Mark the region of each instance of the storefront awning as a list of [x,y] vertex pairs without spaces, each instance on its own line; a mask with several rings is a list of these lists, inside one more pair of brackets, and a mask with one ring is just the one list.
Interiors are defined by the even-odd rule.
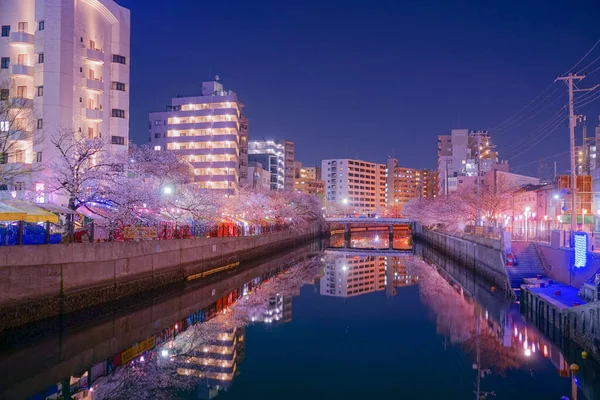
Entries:
[[26,213],[19,209],[15,208],[3,203],[0,203],[0,221],[17,221],[24,220],[26,216]]
[[22,220],[29,222],[35,223],[40,222],[51,222],[57,224],[60,222],[58,216],[51,212],[45,210],[32,203],[20,200],[6,200],[2,202],[9,206],[22,211],[26,215]]

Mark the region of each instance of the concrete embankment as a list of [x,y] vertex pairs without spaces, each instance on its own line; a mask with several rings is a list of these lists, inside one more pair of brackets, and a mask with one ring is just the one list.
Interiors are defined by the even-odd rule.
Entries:
[[512,297],[514,294],[511,289],[510,282],[503,260],[500,241],[482,237],[472,236],[465,238],[457,237],[440,232],[429,230],[417,224],[413,233],[416,240],[434,249],[443,255],[453,260],[465,268],[484,279],[492,285],[496,287],[498,291],[503,291]]
[[0,330],[10,327],[78,310],[179,281],[184,281],[187,277],[237,262],[243,262],[296,245],[321,235],[321,230],[315,226],[303,231],[288,230],[260,236],[188,239],[160,241],[122,242],[0,247]]
[[[312,241],[276,255],[269,255],[256,262],[247,262],[234,270],[213,275],[208,278],[170,285],[111,303],[78,311],[62,317],[38,322],[4,332],[4,336],[0,335],[0,399],[26,399],[34,393],[41,392],[69,376],[86,371],[95,381],[99,366],[101,375],[106,372],[106,362],[132,346],[160,333],[183,319],[214,304],[233,290],[242,290],[244,285],[257,277],[270,276],[320,250],[319,242]],[[36,363],[25,363],[21,361],[35,359]],[[40,353],[47,356],[39,358]]]

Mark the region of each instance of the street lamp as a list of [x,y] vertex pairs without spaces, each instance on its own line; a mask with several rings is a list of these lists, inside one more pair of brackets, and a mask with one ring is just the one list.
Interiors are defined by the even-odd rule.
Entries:
[[530,211],[530,207],[526,207],[525,210],[525,241],[528,241],[528,219]]
[[163,187],[163,194],[168,195],[172,194],[173,192],[173,187],[169,185]]

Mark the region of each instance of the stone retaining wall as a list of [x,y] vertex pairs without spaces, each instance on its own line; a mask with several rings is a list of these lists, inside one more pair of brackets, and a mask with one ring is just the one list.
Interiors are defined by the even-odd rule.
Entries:
[[4,321],[17,321],[24,323],[77,310],[171,283],[184,280],[189,276],[238,261],[243,262],[308,240],[322,234],[316,226],[304,231],[289,230],[259,236],[214,238],[202,238],[156,241],[93,243],[0,247],[0,330],[6,328]]
[[497,290],[502,290],[513,296],[507,272],[502,257],[500,242],[487,238],[483,238],[476,242],[453,236],[437,231],[432,231],[420,226],[416,226],[413,234],[416,239],[435,249],[444,255],[450,258],[497,287]]

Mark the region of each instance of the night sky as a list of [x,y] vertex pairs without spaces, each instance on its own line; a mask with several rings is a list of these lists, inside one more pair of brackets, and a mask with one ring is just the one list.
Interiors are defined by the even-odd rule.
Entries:
[[[162,111],[173,96],[200,93],[201,82],[219,76],[226,89],[235,91],[246,106],[251,138],[285,138],[296,142],[296,158],[311,166],[324,158],[350,157],[379,162],[394,154],[405,167],[436,168],[437,158],[437,135],[448,133],[451,128],[490,129],[501,158],[509,158],[517,173],[538,174],[540,156],[547,172],[554,161],[558,161],[559,172],[567,169],[568,129],[566,123],[549,119],[566,103],[566,85],[558,83],[543,92],[555,78],[573,66],[600,38],[600,26],[594,19],[600,10],[596,0],[583,0],[574,5],[564,1],[397,1],[281,1],[116,0],[132,12],[131,89],[131,139],[140,144],[148,141],[148,111]],[[577,110],[588,116],[589,134],[594,130],[600,109],[599,100]],[[600,44],[574,71],[593,63],[586,71],[590,72],[600,65]],[[582,88],[600,83],[600,70],[583,80]],[[530,106],[507,123],[491,130],[541,94]]]

